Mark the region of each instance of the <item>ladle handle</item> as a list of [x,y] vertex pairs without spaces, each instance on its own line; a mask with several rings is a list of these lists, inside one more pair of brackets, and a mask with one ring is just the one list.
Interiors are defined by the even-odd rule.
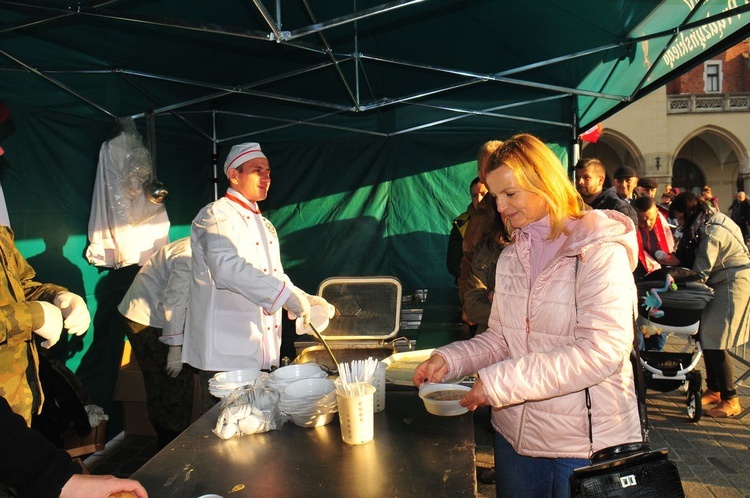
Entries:
[[311,321],[309,324],[314,333],[324,346],[333,361],[337,370],[339,364],[333,352],[327,343]]

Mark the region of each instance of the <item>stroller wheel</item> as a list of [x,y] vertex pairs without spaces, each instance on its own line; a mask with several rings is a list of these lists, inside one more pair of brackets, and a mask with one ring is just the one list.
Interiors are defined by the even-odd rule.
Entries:
[[692,422],[698,422],[702,415],[702,405],[701,390],[702,380],[701,373],[697,371],[693,371],[689,381],[686,399],[687,411],[688,419]]

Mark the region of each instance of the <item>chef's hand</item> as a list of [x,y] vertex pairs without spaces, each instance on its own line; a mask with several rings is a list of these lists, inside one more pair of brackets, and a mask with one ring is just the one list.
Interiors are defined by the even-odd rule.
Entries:
[[467,408],[471,411],[475,411],[479,406],[489,406],[489,401],[483,390],[483,384],[480,378],[478,376],[471,390],[460,400],[459,404]]
[[89,312],[83,299],[76,294],[66,291],[57,294],[54,298],[53,302],[60,310],[64,319],[64,326],[68,331],[69,334],[74,334],[80,336],[88,330],[91,320]]
[[51,303],[44,301],[37,301],[42,307],[44,315],[44,321],[42,326],[32,331],[45,339],[41,344],[43,348],[48,349],[58,342],[62,332],[63,324],[63,319],[60,309]]
[[311,307],[316,306],[321,306],[326,308],[329,319],[332,319],[335,315],[336,310],[334,306],[329,303],[323,298],[319,296],[306,294],[306,296]]
[[171,378],[175,378],[179,374],[182,369],[183,365],[181,358],[182,348],[181,346],[170,346],[168,351],[166,367],[166,372]]
[[297,318],[302,318],[303,324],[305,326],[309,325],[310,311],[310,304],[304,292],[291,285],[291,291],[286,301],[283,306],[288,312],[289,318],[294,321]]
[[423,362],[415,368],[415,373],[412,380],[417,387],[420,387],[422,383],[428,383],[441,382],[447,373],[447,364],[444,358],[438,354],[433,354],[429,359]]

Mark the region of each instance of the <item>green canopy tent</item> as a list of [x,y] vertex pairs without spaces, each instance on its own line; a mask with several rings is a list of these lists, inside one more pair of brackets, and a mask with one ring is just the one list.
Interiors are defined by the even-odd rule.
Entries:
[[172,193],[167,205],[174,238],[188,234],[191,217],[224,189],[220,165],[231,144],[258,140],[272,162],[274,183],[263,209],[280,233],[285,268],[295,282],[311,293],[328,275],[397,275],[406,290],[452,286],[444,261],[450,222],[469,203],[468,184],[475,174],[474,154],[482,142],[525,130],[543,137],[567,164],[573,156],[576,135],[683,72],[750,34],[750,6],[746,0],[552,0],[518,1],[397,0],[393,2],[304,0],[250,1],[154,0],[0,1],[0,99],[9,105],[11,117],[0,129],[2,185],[19,246],[43,279],[56,281],[87,297],[98,329],[66,351],[68,363],[81,372],[91,368],[86,353],[107,349],[105,329],[109,315],[137,269],[105,270],[90,267],[83,258],[98,151],[120,117],[134,117],[145,136],[147,118],[154,121],[157,174]]

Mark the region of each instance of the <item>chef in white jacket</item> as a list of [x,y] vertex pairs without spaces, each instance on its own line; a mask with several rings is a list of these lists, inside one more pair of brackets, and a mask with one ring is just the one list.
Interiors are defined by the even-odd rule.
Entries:
[[149,418],[157,434],[158,448],[162,448],[189,426],[192,421],[193,394],[194,390],[192,369],[183,369],[181,355],[188,302],[188,295],[191,276],[191,263],[190,240],[187,236],[164,246],[152,255],[136,276],[117,309],[121,316],[115,323],[128,337],[145,382]]
[[224,171],[228,179],[229,187],[225,196],[203,208],[193,220],[191,229],[192,269],[188,315],[183,347],[182,360],[201,371],[202,410],[206,410],[216,402],[205,395],[208,380],[215,372],[239,369],[268,369],[279,364],[281,337],[281,310],[286,308],[291,318],[299,317],[306,325],[309,320],[311,304],[333,309],[323,298],[305,293],[294,286],[282,269],[278,236],[272,224],[262,216],[257,203],[265,199],[271,183],[269,162],[257,142],[232,146],[224,165]]

